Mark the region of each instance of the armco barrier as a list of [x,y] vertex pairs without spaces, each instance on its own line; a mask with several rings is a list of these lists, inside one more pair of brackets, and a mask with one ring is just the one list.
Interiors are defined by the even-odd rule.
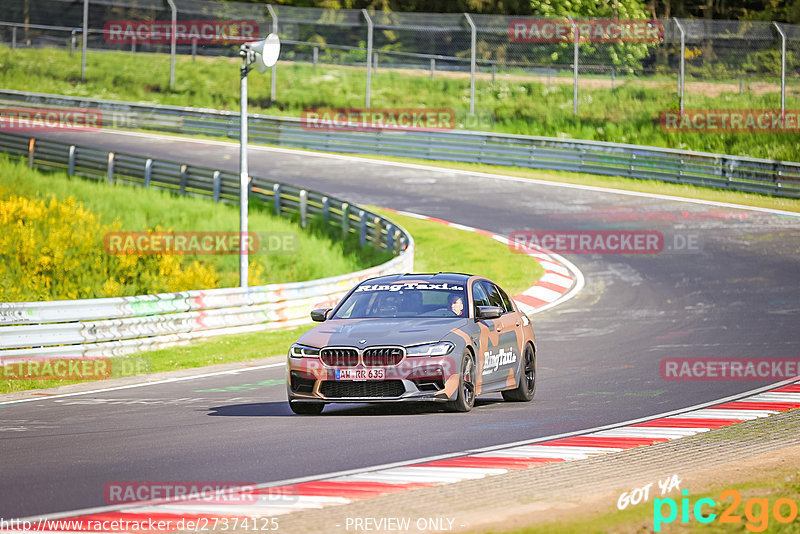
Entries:
[[[370,277],[413,270],[414,242],[407,232],[387,219],[338,199],[316,192],[254,177],[251,182],[251,195],[273,205],[276,215],[300,215],[300,225],[305,226],[308,217],[316,215],[341,227],[343,237],[351,233],[358,235],[363,246],[373,246],[393,251],[396,257],[381,265],[353,273],[317,280],[243,288],[226,288],[129,297],[39,302],[0,303],[0,362],[9,357],[113,356],[185,342],[200,337],[292,326],[310,321],[309,311],[317,307],[332,307],[355,283]],[[56,168],[98,179],[162,188],[179,193],[206,196],[218,201],[238,199],[238,175],[201,167],[112,152],[8,133],[0,133],[0,151],[26,157],[33,166]]]
[[[364,128],[360,131],[316,131],[302,126],[301,119],[258,115],[249,115],[249,136],[252,141],[268,144],[344,153],[376,154],[426,159],[491,164],[646,179],[800,198],[800,163],[789,162],[643,146],[570,139],[463,131],[430,132],[385,130]],[[103,123],[105,127],[129,128],[239,138],[239,113],[235,112],[132,103],[5,90],[0,90],[0,103],[16,105],[57,107],[61,106],[94,108],[103,111]]]

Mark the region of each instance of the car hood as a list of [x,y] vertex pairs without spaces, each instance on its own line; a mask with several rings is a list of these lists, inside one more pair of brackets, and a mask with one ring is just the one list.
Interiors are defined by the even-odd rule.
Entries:
[[470,320],[462,318],[417,318],[401,319],[372,318],[368,319],[334,319],[326,321],[304,334],[298,339],[298,343],[316,347],[333,346],[349,346],[362,347],[378,345],[401,345],[408,346],[442,340],[452,330],[466,326]]

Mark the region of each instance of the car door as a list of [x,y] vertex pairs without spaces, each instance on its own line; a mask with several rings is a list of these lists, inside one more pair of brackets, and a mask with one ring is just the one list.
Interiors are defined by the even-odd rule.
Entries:
[[503,310],[502,316],[488,322],[487,327],[493,329],[489,333],[489,341],[483,355],[482,367],[479,369],[483,378],[484,390],[504,387],[514,382],[514,371],[518,366],[520,358],[520,350],[518,344],[518,331],[520,327],[519,319],[508,298],[497,285],[487,280],[478,281],[490,306],[497,306]]

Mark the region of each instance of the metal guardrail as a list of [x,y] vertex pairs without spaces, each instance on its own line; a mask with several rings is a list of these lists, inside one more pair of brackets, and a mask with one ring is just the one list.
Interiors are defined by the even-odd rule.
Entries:
[[[309,217],[317,216],[342,228],[342,236],[358,234],[362,246],[373,246],[393,251],[396,257],[384,264],[353,273],[317,280],[242,288],[213,289],[128,297],[38,302],[0,303],[0,364],[4,358],[33,357],[115,356],[184,342],[201,337],[298,325],[309,321],[309,311],[316,307],[331,307],[356,283],[369,277],[413,270],[414,243],[410,234],[387,219],[341,200],[321,193],[255,177],[251,180],[251,195],[273,205],[275,214],[300,217],[301,226],[305,226]],[[0,151],[27,158],[30,165],[44,168],[57,169],[102,180],[160,188],[183,194],[203,196],[222,201],[238,199],[238,175],[214,169],[73,145],[67,143],[0,132]]]
[[[624,177],[712,187],[796,198],[800,198],[800,163],[644,146],[572,139],[465,131],[403,131],[364,127],[362,131],[322,130],[305,125],[300,118],[275,117],[255,114],[249,118],[250,140],[260,143],[333,152],[371,154],[510,166]],[[103,126],[239,138],[239,112],[144,104],[4,90],[0,90],[0,102],[13,105],[94,108],[103,111]]]

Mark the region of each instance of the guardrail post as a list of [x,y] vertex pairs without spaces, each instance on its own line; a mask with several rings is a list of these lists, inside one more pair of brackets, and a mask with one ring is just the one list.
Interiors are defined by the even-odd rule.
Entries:
[[322,208],[322,212],[323,218],[326,223],[329,222],[330,215],[329,208],[329,199],[327,196],[323,196],[321,200]]
[[76,149],[76,145],[70,145],[68,155],[68,176],[72,176],[74,173],[75,165]]
[[387,231],[385,243],[385,248],[390,251],[393,251],[394,247],[394,243],[395,229],[393,225],[388,222],[386,228]]
[[186,194],[186,188],[188,176],[188,166],[184,164],[181,166],[180,173],[180,190],[181,194]]
[[213,180],[213,198],[215,202],[220,202],[221,178],[221,174],[219,170],[215,170],[212,176]]
[[149,187],[151,179],[152,173],[153,160],[150,158],[148,158],[145,163],[144,174],[144,180],[143,187]]
[[468,13],[463,13],[466,19],[471,31],[470,58],[470,115],[474,115],[475,107],[475,83],[476,61],[476,27],[472,19]]
[[300,221],[301,228],[305,228],[307,224],[307,202],[308,192],[304,189],[302,189],[299,194],[299,201]]
[[398,255],[402,249],[403,244],[402,241],[402,232],[398,229],[394,228],[392,252],[396,255]]
[[30,168],[33,168],[34,164],[34,155],[36,138],[30,138],[28,146],[28,163]]
[[374,226],[374,235],[373,246],[377,249],[381,247],[382,241],[382,234],[381,221],[380,217],[376,216],[373,220]]
[[346,239],[349,233],[349,204],[345,201],[342,205],[342,220],[341,224],[342,230],[342,240]]
[[373,23],[366,9],[361,9],[362,13],[367,23],[368,28],[367,43],[367,59],[366,72],[367,76],[366,83],[365,107],[370,109],[371,93],[372,59],[373,47]]
[[107,179],[108,184],[114,184],[114,168],[115,152],[108,152]]
[[359,243],[362,248],[366,245],[367,229],[367,220],[364,209],[359,211],[360,229],[360,239]]
[[274,214],[280,217],[281,211],[281,193],[282,189],[281,185],[276,183],[273,187],[273,198]]

